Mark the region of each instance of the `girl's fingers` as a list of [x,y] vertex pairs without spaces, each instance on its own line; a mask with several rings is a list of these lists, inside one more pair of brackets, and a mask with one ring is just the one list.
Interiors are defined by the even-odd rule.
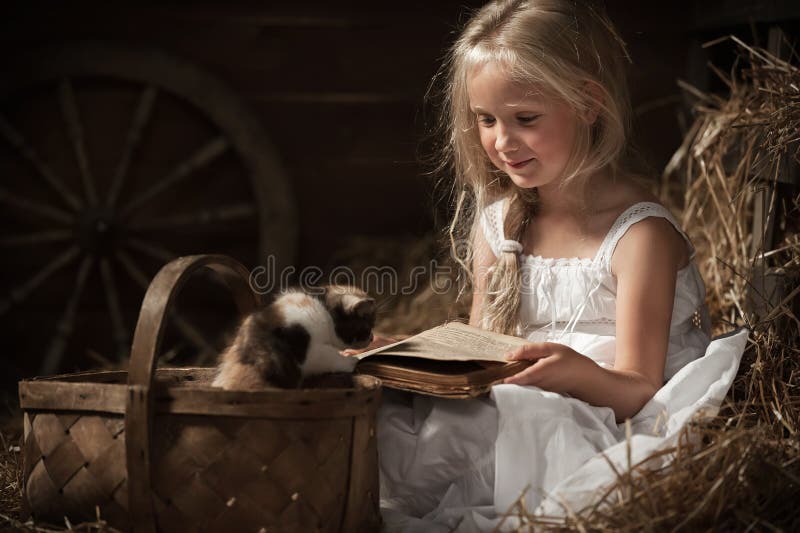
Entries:
[[553,354],[553,349],[550,343],[530,343],[511,351],[506,354],[506,360],[510,360],[537,359],[548,356]]
[[504,379],[502,383],[506,384],[533,385],[535,381],[536,374],[538,370],[537,365],[531,365],[531,366],[514,375]]
[[378,348],[392,344],[399,341],[404,339],[389,336],[385,336],[375,335],[369,346],[364,350],[369,350]]

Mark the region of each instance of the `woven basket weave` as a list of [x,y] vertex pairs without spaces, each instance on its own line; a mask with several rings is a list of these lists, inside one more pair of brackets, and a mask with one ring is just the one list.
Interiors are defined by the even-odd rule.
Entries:
[[24,416],[24,474],[26,499],[34,518],[62,522],[65,515],[72,520],[95,519],[97,507],[103,519],[118,529],[141,531],[369,531],[379,528],[377,461],[374,422],[380,391],[379,381],[368,376],[338,376],[319,388],[295,390],[270,389],[256,392],[225,391],[209,387],[213,368],[155,369],[164,318],[177,291],[193,271],[206,267],[222,276],[242,313],[252,310],[260,301],[249,287],[247,269],[228,257],[203,255],[180,258],[166,265],[154,278],[146,294],[135,331],[129,372],[91,372],[20,381],[19,390]]

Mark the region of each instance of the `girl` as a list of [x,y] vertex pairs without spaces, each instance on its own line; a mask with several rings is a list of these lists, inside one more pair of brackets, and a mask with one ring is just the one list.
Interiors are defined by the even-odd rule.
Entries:
[[702,326],[704,285],[692,261],[693,247],[668,211],[633,181],[623,165],[630,112],[624,69],[628,58],[625,46],[602,11],[588,3],[571,0],[505,0],[489,3],[472,17],[451,49],[446,67],[448,84],[444,120],[448,131],[443,162],[455,173],[458,200],[450,230],[454,253],[473,283],[470,324],[527,338],[531,343],[507,356],[511,359],[533,359],[536,363],[494,388],[490,399],[457,402],[388,392],[379,416],[378,434],[384,519],[392,526],[431,530],[436,523],[465,530],[489,528],[526,489],[526,506],[532,512],[544,496],[598,453],[626,439],[621,421],[634,417],[633,432],[652,432],[656,416],[673,405],[650,400],[683,366],[704,354],[710,339]]

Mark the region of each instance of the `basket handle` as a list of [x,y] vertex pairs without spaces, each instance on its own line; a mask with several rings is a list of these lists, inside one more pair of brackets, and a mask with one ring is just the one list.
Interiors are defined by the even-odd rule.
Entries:
[[134,531],[156,532],[156,524],[151,493],[151,467],[150,440],[154,411],[154,374],[165,324],[165,319],[175,296],[192,273],[202,268],[210,268],[219,274],[232,293],[240,313],[244,314],[256,308],[260,302],[260,296],[251,290],[248,270],[232,258],[221,255],[195,255],[178,258],[165,265],[152,280],[144,297],[134,335],[128,374],[128,391],[125,421],[125,436],[128,483],[129,514],[132,518]]

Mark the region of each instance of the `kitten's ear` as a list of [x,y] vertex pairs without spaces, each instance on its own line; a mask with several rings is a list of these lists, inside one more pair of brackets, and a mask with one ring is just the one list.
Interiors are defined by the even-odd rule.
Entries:
[[365,317],[369,316],[374,315],[376,307],[375,304],[375,300],[371,298],[367,298],[359,301],[354,307],[354,312],[359,316]]

